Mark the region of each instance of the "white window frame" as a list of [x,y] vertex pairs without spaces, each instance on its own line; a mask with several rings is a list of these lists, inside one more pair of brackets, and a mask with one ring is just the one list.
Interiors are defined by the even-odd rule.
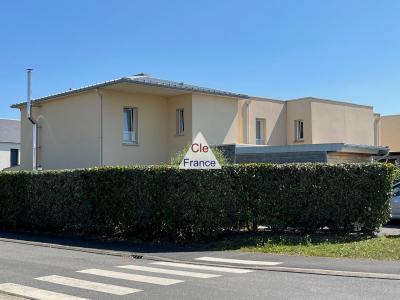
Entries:
[[[122,122],[122,138],[123,144],[130,144],[137,145],[138,143],[138,111],[137,107],[123,107]],[[127,128],[131,130],[125,130],[125,115],[126,111],[129,111],[130,122],[131,128]]]
[[295,129],[295,141],[304,141],[304,121],[301,119],[299,119],[294,121]]
[[180,136],[184,135],[185,127],[184,108],[178,108],[180,109],[176,109],[176,135]]
[[[266,119],[262,118],[256,118],[255,130],[256,144],[259,145],[265,145],[266,129]],[[257,128],[259,122],[260,130],[260,135],[258,138],[257,133]]]

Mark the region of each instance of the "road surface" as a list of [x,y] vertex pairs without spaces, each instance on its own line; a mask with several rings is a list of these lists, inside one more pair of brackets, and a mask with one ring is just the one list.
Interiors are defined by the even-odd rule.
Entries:
[[[141,259],[133,259],[132,257],[103,254],[17,243],[10,241],[0,241],[0,299],[20,299],[26,297],[33,299],[205,299],[359,299],[397,299],[400,294],[400,279],[382,279],[358,277],[322,275],[284,271],[284,268],[295,268],[317,267],[322,270],[324,259],[315,258],[313,264],[301,265],[302,258],[294,257],[243,254],[238,252],[166,253],[159,252],[157,261],[146,255]],[[387,263],[371,262],[373,271],[380,271],[394,275],[400,275],[399,263]],[[369,262],[365,261],[358,264],[355,260],[355,267],[344,271],[356,271],[360,274],[372,270],[365,267]],[[353,261],[346,260],[338,260],[338,266],[352,265]],[[180,258],[185,259],[184,263],[176,261]],[[327,265],[331,272],[334,268],[329,268],[332,260]],[[271,272],[262,268],[272,268]]]

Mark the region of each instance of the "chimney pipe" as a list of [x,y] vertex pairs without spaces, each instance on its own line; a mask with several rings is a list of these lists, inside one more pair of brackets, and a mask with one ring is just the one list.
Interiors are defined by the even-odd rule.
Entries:
[[33,170],[36,170],[37,168],[37,123],[35,119],[33,118],[32,113],[31,92],[31,81],[32,69],[28,68],[30,69],[27,69],[27,117],[32,124],[33,125],[32,130],[32,166]]
[[31,122],[33,124],[35,123],[33,119],[32,120],[32,115],[31,98],[31,81],[32,69],[28,68],[27,71],[27,117]]

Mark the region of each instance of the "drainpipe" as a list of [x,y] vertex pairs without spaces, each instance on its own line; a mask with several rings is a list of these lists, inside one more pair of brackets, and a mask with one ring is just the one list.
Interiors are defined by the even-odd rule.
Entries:
[[100,141],[99,158],[99,165],[102,166],[103,166],[103,93],[98,89],[96,89],[96,93],[98,94],[100,101]]
[[28,120],[32,123],[32,164],[33,171],[37,169],[37,132],[38,126],[37,121],[33,118],[32,113],[31,92],[31,74],[33,69],[27,69],[27,116]]

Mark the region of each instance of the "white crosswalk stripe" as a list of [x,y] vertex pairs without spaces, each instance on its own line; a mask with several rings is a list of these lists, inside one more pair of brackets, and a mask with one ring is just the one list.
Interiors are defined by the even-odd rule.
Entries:
[[206,270],[211,271],[221,272],[230,273],[234,273],[241,274],[253,272],[252,270],[241,269],[224,267],[208,266],[204,265],[188,264],[184,263],[164,262],[155,262],[151,264],[164,266],[175,267],[190,269]]
[[[254,270],[240,268],[221,266],[211,266],[203,264],[169,262],[159,261],[157,262],[152,262],[150,266],[129,264],[131,265],[114,266],[124,272],[93,268],[77,271],[77,273],[111,278],[117,280],[121,280],[166,286],[185,282],[185,280],[180,280],[173,278],[168,278],[143,275],[137,273],[145,272],[204,279],[222,277],[221,273],[243,274],[253,272]],[[112,295],[122,296],[144,291],[140,287],[136,288],[112,284],[98,282],[90,278],[83,280],[75,276],[69,277],[57,275],[50,275],[35,278],[36,280],[56,285],[66,286],[72,288],[87,290]],[[87,299],[58,292],[53,292],[54,288],[49,287],[49,290],[11,283],[0,283],[0,291],[8,294],[31,299],[48,300],[84,300]],[[232,259],[222,259],[211,257],[200,257],[196,260],[237,263],[252,264],[260,262],[255,261],[236,260]],[[194,271],[195,270],[211,271],[210,272]],[[265,264],[270,262],[261,262]],[[275,264],[280,264],[276,261]],[[158,266],[164,266],[164,268]]]
[[9,283],[0,284],[0,291],[24,297],[31,299],[48,300],[88,300],[88,299],[55,292],[45,290],[17,284]]
[[183,280],[179,280],[166,278],[149,276],[134,274],[125,273],[105,270],[99,269],[89,269],[85,270],[77,271],[80,273],[88,274],[106,277],[140,282],[161,285],[165,285],[163,286],[184,282]]
[[217,262],[230,263],[237,264],[250,265],[254,265],[273,266],[282,264],[282,262],[260,261],[246,260],[235,259],[231,259],[212,257],[199,257],[201,258],[196,258],[196,260],[204,261]]
[[118,268],[140,271],[157,273],[164,274],[168,274],[172,275],[185,276],[199,278],[211,278],[220,277],[221,275],[194,272],[186,271],[175,270],[158,268],[147,267],[143,266],[131,265],[128,265],[124,266],[119,266]]
[[83,280],[67,277],[55,275],[50,275],[52,276],[47,276],[36,278],[37,280],[68,286],[95,291],[105,293],[117,295],[125,295],[133,293],[142,291],[143,290],[125,287],[114,285],[95,282]]

